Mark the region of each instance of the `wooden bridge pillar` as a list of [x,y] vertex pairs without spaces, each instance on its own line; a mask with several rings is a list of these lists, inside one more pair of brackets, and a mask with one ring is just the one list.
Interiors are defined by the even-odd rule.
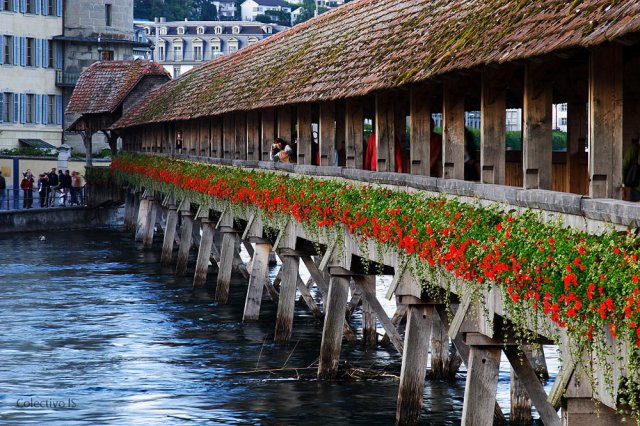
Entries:
[[500,347],[494,346],[488,346],[470,345],[469,352],[462,418],[462,426],[485,426],[493,423],[499,369],[500,363],[501,351]]
[[481,183],[504,185],[505,181],[506,157],[506,93],[502,76],[497,71],[485,70],[482,74],[481,101],[480,144]]
[[215,301],[221,304],[227,304],[228,302],[230,284],[233,266],[234,255],[236,250],[236,232],[233,228],[233,216],[228,212],[224,212],[218,224],[218,229],[223,235],[220,253],[220,261],[218,271],[215,296]]
[[443,143],[442,152],[442,157],[444,174],[444,178],[464,180],[464,153],[465,143],[464,139],[465,121],[465,98],[463,93],[458,90],[451,82],[444,85],[443,94],[443,113],[442,136]]
[[431,120],[431,103],[427,90],[420,88],[412,88],[410,94],[410,173],[416,175],[430,176],[430,162]]
[[146,229],[149,217],[149,213],[151,206],[151,202],[150,198],[145,191],[140,200],[140,203],[138,211],[137,222],[135,236],[135,241],[142,242],[146,233]]
[[298,135],[297,164],[312,165],[312,146],[313,142],[312,127],[312,111],[311,104],[307,103],[297,105],[297,119]]
[[149,199],[149,209],[146,224],[144,231],[143,240],[143,249],[150,249],[152,246],[158,209],[159,207],[157,201],[154,199]]
[[344,276],[340,276],[332,275],[330,279],[328,295],[326,299],[325,312],[325,318],[323,330],[318,371],[318,379],[332,379],[336,377],[339,364],[341,346],[343,335],[343,329],[345,321],[345,308],[348,296],[349,288],[349,279]]
[[280,254],[282,261],[282,269],[280,293],[278,305],[274,340],[279,343],[288,343],[292,332],[296,290],[297,286],[299,270],[299,257],[294,255],[288,255]]
[[168,205],[167,216],[161,258],[161,266],[168,266],[171,264],[176,231],[178,219],[178,211],[172,198]]
[[423,402],[425,374],[426,373],[430,338],[434,309],[432,305],[410,305],[408,309],[407,326],[405,336],[396,415],[396,422],[400,425],[407,425],[420,424],[420,414]]
[[363,134],[364,128],[364,115],[363,100],[360,98],[348,98],[346,101],[345,111],[346,131],[346,167],[358,169],[363,169],[364,163],[364,138]]
[[[376,315],[373,307],[369,301],[369,299],[364,299],[362,302],[362,312],[363,320],[362,318],[363,328],[363,345],[369,347],[376,347],[377,345],[378,338],[376,326]],[[376,275],[367,275],[362,277],[359,281],[365,290],[375,295],[376,289]],[[354,279],[358,280],[358,276]]]
[[591,51],[589,62],[589,108],[589,128],[588,132],[589,144],[589,168],[590,178],[589,195],[593,198],[621,198],[622,179],[623,113],[623,89],[624,51],[622,45],[614,43],[594,47]]
[[130,217],[130,227],[129,231],[135,236],[137,232],[137,221],[139,214],[141,199],[141,194],[139,189],[135,189],[132,194],[133,196],[133,204],[132,208],[130,212],[131,216]]
[[215,225],[208,220],[209,219],[201,219],[202,227],[202,231],[198,253],[193,284],[193,288],[203,288],[206,283],[214,236],[215,230]]
[[530,63],[526,63],[525,72],[523,111],[523,188],[528,189],[551,189],[552,181],[552,85],[550,79],[545,75],[548,71],[546,70],[547,64]]
[[176,271],[176,275],[180,276],[186,274],[189,253],[192,243],[193,219],[193,214],[190,210],[190,202],[186,199],[182,201],[179,209],[182,221],[181,227],[180,242],[177,258]]
[[125,192],[125,201],[124,216],[124,220],[123,225],[124,231],[128,231],[131,229],[133,221],[132,218],[132,212],[134,205],[134,197],[133,192],[128,188]]
[[259,317],[264,284],[268,279],[268,269],[269,257],[272,247],[270,243],[266,241],[256,243],[251,264],[251,270],[245,303],[243,317],[243,322],[257,321]]

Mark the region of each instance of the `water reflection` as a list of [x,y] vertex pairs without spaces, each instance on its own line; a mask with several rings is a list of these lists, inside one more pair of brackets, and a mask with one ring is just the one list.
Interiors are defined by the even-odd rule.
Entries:
[[[265,292],[260,322],[248,324],[241,323],[246,283],[236,280],[231,285],[231,306],[216,306],[209,292],[191,292],[191,277],[177,277],[168,269],[159,267],[159,243],[154,251],[142,252],[128,235],[114,231],[50,232],[42,242],[35,233],[0,238],[0,324],[4,325],[0,340],[0,424],[84,424],[143,425],[156,424],[363,424],[393,424],[398,382],[391,378],[330,383],[316,381],[313,369],[304,369],[317,361],[321,336],[321,324],[297,304],[291,343],[285,346],[272,343],[276,308]],[[456,382],[426,382],[424,416],[427,424],[459,424],[464,388],[464,376]],[[344,344],[343,358],[354,364],[399,373],[401,359],[391,350],[366,350]],[[64,408],[17,407],[18,399],[40,401],[68,401]],[[273,373],[263,371],[285,367],[301,368],[297,373],[292,371]],[[509,398],[501,374],[501,398]]]

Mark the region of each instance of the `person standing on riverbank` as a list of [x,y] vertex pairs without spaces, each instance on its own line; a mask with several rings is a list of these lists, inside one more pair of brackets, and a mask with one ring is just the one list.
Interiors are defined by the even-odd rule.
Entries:
[[23,179],[21,182],[20,186],[23,191],[24,196],[23,201],[23,208],[27,209],[32,208],[33,200],[33,187],[34,181],[32,173],[30,169],[26,169],[28,170],[23,174]]

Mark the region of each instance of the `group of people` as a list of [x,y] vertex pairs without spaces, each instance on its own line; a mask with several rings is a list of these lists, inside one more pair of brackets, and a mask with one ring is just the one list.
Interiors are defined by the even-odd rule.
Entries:
[[20,185],[24,195],[23,202],[23,208],[28,209],[33,207],[33,193],[37,191],[40,203],[40,207],[45,207],[84,205],[83,189],[85,185],[84,179],[80,173],[75,171],[70,173],[68,169],[64,171],[60,170],[56,173],[56,168],[52,168],[50,172],[40,173],[36,181],[30,169],[27,169],[23,174],[23,178]]

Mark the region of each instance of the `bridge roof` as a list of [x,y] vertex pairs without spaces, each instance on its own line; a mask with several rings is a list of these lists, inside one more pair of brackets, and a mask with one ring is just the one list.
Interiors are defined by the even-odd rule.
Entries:
[[143,77],[151,75],[170,76],[162,65],[146,60],[135,60],[131,61],[103,61],[94,63],[82,72],[74,90],[65,113],[90,114],[111,113],[115,111]]
[[640,31],[640,3],[636,0],[586,0],[580,1],[548,0],[359,0],[354,1],[230,55],[226,55],[205,64],[160,87],[131,113],[121,119],[114,127],[120,128],[155,122],[183,120],[241,110],[249,110],[286,104],[322,101],[364,95],[376,90],[392,88],[409,83],[417,83],[448,72],[533,57],[575,47],[590,47]]

